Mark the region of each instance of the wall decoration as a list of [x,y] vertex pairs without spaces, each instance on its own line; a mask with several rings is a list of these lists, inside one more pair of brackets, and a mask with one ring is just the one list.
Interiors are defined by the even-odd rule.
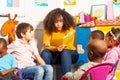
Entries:
[[116,6],[120,7],[120,0],[112,0],[112,3]]
[[98,18],[96,19],[106,19],[106,8],[107,8],[105,4],[99,4],[97,5],[92,5],[91,8],[91,16],[96,17]]
[[76,5],[76,0],[64,0],[64,6],[72,6]]
[[47,0],[35,0],[35,6],[48,6]]
[[25,13],[24,8],[25,10],[24,5],[24,0],[0,0],[0,7],[1,5],[0,10],[0,17],[6,17],[8,13],[12,15],[10,16],[14,16],[16,13],[18,16],[19,17],[24,17],[25,15]]

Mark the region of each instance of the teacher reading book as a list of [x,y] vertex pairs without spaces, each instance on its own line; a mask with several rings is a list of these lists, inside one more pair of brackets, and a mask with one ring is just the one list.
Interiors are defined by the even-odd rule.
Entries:
[[61,64],[62,72],[63,76],[66,73],[71,71],[71,64],[76,63],[78,59],[78,54],[74,45],[75,29],[74,31],[75,25],[75,23],[73,17],[67,12],[63,9],[57,8],[53,10],[48,13],[43,22],[44,30],[44,37],[43,39],[44,49],[41,53],[42,58],[43,58],[47,65],[48,64]]

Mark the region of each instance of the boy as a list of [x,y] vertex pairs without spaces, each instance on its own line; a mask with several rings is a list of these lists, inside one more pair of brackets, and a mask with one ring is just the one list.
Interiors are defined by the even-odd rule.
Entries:
[[7,51],[7,43],[5,39],[1,38],[0,39],[0,80],[21,80],[18,76],[13,73],[16,72],[17,64],[15,58],[12,54],[8,54]]
[[[27,23],[21,23],[17,26],[16,30],[16,34],[18,38],[18,39],[13,42],[12,43],[8,45],[8,52],[12,53],[15,57],[17,61],[18,67],[19,68],[21,69],[22,75],[22,76],[25,80],[26,78],[29,79],[29,78],[35,80],[52,80],[53,78],[53,70],[52,66],[48,65],[47,64],[46,66],[44,61],[40,56],[34,41],[33,40],[33,26],[31,24]],[[35,60],[38,64],[42,64],[41,65],[37,65],[37,67],[34,61]]]

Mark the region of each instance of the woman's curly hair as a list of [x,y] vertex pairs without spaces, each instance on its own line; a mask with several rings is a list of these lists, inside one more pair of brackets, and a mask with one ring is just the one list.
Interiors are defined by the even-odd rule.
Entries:
[[63,18],[63,25],[62,30],[65,31],[69,29],[71,27],[75,27],[75,21],[72,15],[71,15],[63,9],[57,8],[53,10],[48,13],[43,22],[44,29],[49,33],[47,34],[50,34],[56,30],[55,25],[54,24],[57,19],[62,16]]

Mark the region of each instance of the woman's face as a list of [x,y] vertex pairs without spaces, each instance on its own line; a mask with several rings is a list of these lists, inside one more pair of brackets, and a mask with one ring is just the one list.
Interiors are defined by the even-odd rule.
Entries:
[[56,28],[57,31],[61,31],[63,26],[63,17],[61,16],[59,16],[56,20],[54,24]]

